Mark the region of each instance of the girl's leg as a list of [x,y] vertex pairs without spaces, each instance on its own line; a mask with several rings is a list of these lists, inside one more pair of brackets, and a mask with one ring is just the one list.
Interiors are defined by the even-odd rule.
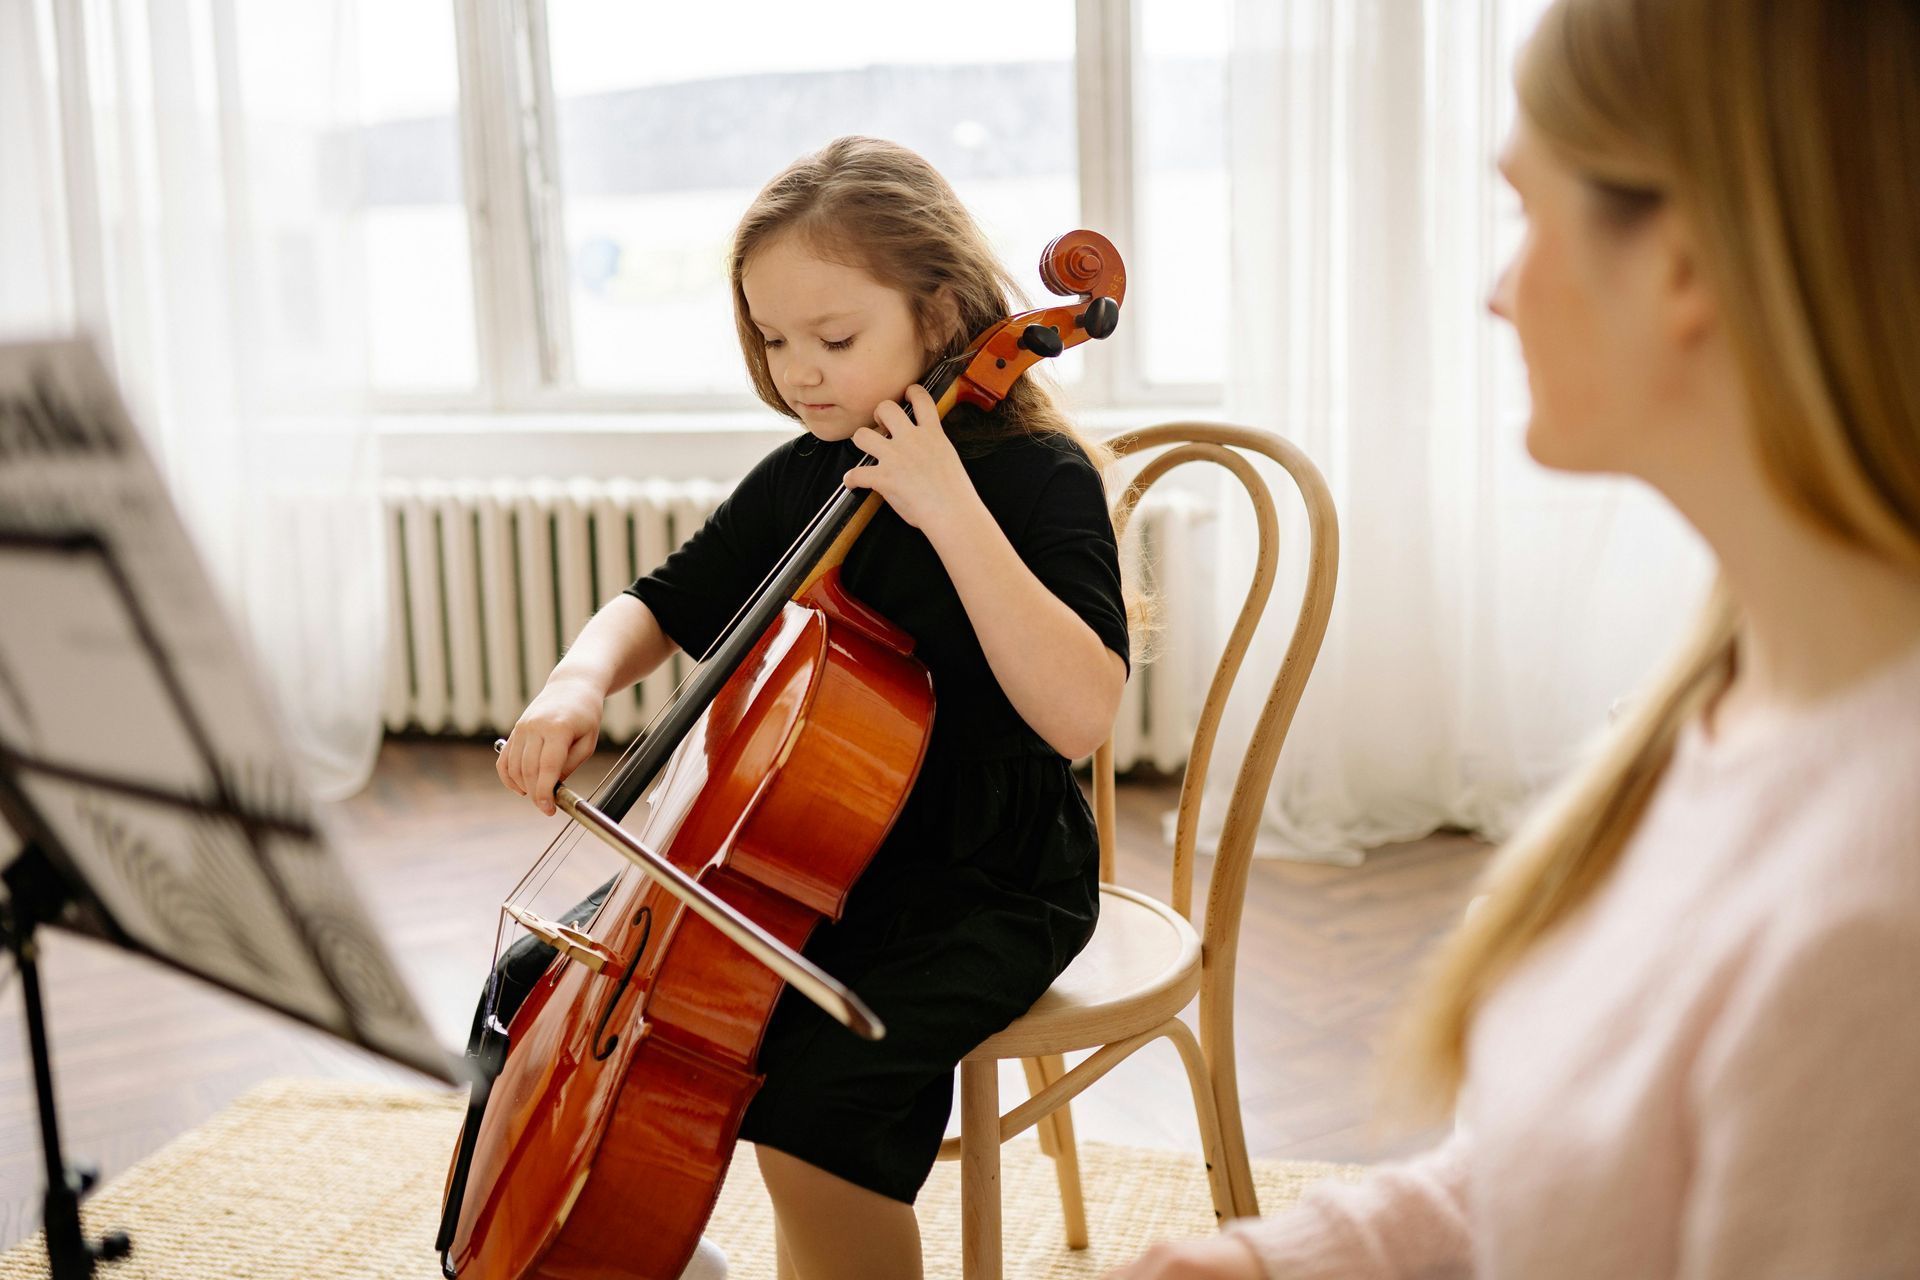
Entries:
[[776,1217],[776,1280],[799,1280],[798,1274],[791,1260],[786,1243],[784,1234],[780,1229]]
[[856,1185],[780,1151],[756,1146],[760,1169],[775,1210],[782,1279],[800,1280],[921,1280],[922,1260],[917,1220],[911,1206]]

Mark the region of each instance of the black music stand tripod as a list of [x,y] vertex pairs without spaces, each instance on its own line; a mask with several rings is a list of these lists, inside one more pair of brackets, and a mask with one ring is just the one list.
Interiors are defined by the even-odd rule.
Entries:
[[90,561],[103,566],[148,663],[213,779],[208,795],[187,795],[136,779],[111,776],[32,754],[29,744],[0,738],[0,815],[26,843],[0,875],[8,896],[0,905],[0,933],[17,964],[21,980],[45,1161],[44,1227],[51,1280],[91,1280],[97,1263],[127,1257],[132,1247],[127,1233],[115,1231],[91,1242],[83,1236],[78,1205],[98,1178],[95,1169],[68,1166],[61,1151],[52,1068],[38,968],[38,930],[56,924],[165,960],[118,929],[82,870],[89,864],[64,846],[58,829],[36,805],[29,783],[35,777],[230,823],[241,830],[257,855],[265,832],[312,837],[312,828],[304,822],[254,812],[239,802],[220,774],[212,740],[108,546],[93,534],[39,535],[0,531],[0,554],[56,556],[73,565]]
[[292,751],[165,488],[98,355],[84,338],[0,344],[0,823],[0,940],[19,964],[45,1160],[45,1236],[52,1280],[90,1280],[100,1262],[127,1256],[131,1244],[121,1232],[90,1241],[80,1227],[80,1203],[94,1177],[69,1169],[62,1154],[40,970],[40,939],[49,925],[108,942],[450,1084],[458,1074],[411,996],[318,824]]
[[111,1261],[127,1256],[133,1244],[125,1232],[114,1231],[93,1242],[83,1238],[79,1212],[80,1199],[92,1188],[98,1176],[94,1168],[69,1166],[61,1153],[52,1071],[38,974],[36,928],[58,919],[72,899],[66,884],[37,845],[31,842],[3,874],[10,898],[0,909],[0,929],[19,969],[34,1074],[45,1165],[44,1225],[51,1280],[82,1280],[93,1275],[96,1261]]

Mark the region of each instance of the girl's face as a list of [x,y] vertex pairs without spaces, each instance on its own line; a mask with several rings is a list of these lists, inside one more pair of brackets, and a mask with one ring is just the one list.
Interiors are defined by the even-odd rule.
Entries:
[[1527,222],[1524,239],[1496,283],[1488,307],[1514,326],[1524,358],[1533,405],[1525,442],[1533,459],[1556,470],[1628,472],[1650,479],[1661,469],[1666,433],[1684,401],[1686,351],[1674,308],[1673,243],[1662,227],[1669,214],[1659,209],[1628,228],[1610,224],[1581,176],[1551,152],[1521,118],[1501,159],[1500,168],[1520,197]]
[[747,263],[741,282],[751,319],[763,339],[773,383],[812,434],[824,440],[848,439],[859,427],[872,425],[879,404],[903,399],[906,389],[921,377],[929,358],[907,296],[878,282],[859,268],[821,258],[797,236],[786,235],[760,248]]

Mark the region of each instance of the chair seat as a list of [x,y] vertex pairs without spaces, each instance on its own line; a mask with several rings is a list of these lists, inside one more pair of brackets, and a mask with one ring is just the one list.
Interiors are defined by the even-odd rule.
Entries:
[[1198,991],[1202,972],[1201,941],[1189,921],[1161,901],[1116,885],[1101,884],[1100,914],[1095,934],[1086,947],[1027,1013],[967,1055],[974,1060],[1050,1055],[1113,1043],[1156,1027],[1186,1008]]

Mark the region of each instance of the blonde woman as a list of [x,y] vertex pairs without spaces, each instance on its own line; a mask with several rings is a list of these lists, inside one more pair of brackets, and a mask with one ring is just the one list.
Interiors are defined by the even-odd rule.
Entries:
[[1484,901],[1439,954],[1405,1024],[1401,1081],[1460,1119],[1454,1137],[1435,1153],[1202,1243],[1158,1247],[1122,1277],[1920,1277],[1920,4],[1905,0],[1561,0],[1545,16],[1517,68],[1521,117],[1501,164],[1527,209],[1528,233],[1490,303],[1518,332],[1534,392],[1528,451],[1554,469],[1630,474],[1655,487],[1700,531],[1719,559],[1720,586],[1686,649],[1616,728],[1602,752],[1495,861]]

